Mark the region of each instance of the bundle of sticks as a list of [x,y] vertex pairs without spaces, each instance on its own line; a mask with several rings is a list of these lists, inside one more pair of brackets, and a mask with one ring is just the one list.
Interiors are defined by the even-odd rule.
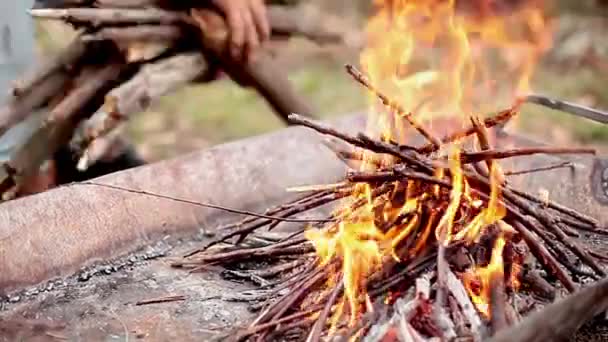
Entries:
[[[532,341],[566,337],[584,322],[608,307],[603,298],[608,290],[606,280],[578,292],[579,288],[607,276],[601,262],[607,259],[575,238],[588,232],[607,235],[596,219],[554,202],[516,189],[509,182],[509,175],[544,171],[568,165],[555,165],[533,170],[510,172],[502,171],[500,161],[507,158],[537,154],[564,154],[595,153],[590,149],[545,147],[503,150],[492,148],[488,130],[504,123],[517,114],[521,103],[484,119],[472,117],[469,124],[442,138],[435,137],[415,116],[381,93],[354,67],[346,66],[351,75],[379,98],[391,114],[406,121],[428,141],[422,146],[405,145],[386,138],[376,139],[364,134],[350,135],[296,114],[289,115],[292,122],[356,147],[352,150],[333,142],[329,146],[350,166],[357,165],[341,183],[310,187],[310,193],[289,203],[268,210],[263,214],[223,227],[211,241],[174,264],[192,271],[218,268],[229,278],[251,281],[260,288],[245,293],[225,295],[223,299],[249,302],[260,313],[251,323],[224,337],[233,340],[304,340],[309,341],[362,339],[369,341],[483,340],[492,336],[498,340]],[[548,307],[554,318],[530,316],[534,324],[518,321],[539,304],[550,302],[563,293],[575,293],[575,297]],[[293,216],[342,200],[329,217],[317,221]],[[270,235],[262,229],[272,230],[283,222],[305,223],[288,235]],[[508,330],[519,324],[529,327],[524,330]]]
[[[77,28],[78,37],[56,56],[44,59],[16,81],[4,106],[0,110],[0,136],[40,108],[47,108],[49,112],[42,127],[11,159],[0,171],[0,195],[23,181],[60,147],[70,143],[80,158],[79,169],[84,170],[106,152],[107,142],[130,116],[144,110],[159,97],[191,82],[202,82],[211,80],[210,76],[219,68],[241,84],[255,88],[269,103],[278,115],[286,121],[289,113],[296,112],[311,114],[313,109],[310,103],[300,96],[274,62],[269,49],[261,49],[246,63],[237,63],[227,57],[226,49],[229,33],[224,18],[212,9],[193,9],[197,2],[149,0],[63,0],[54,2],[53,8],[37,8],[30,11],[32,16],[42,19],[60,20]],[[268,14],[273,40],[284,41],[286,37],[297,35],[317,41],[342,44],[357,36],[343,23],[336,23],[337,19],[309,6],[268,5]]]

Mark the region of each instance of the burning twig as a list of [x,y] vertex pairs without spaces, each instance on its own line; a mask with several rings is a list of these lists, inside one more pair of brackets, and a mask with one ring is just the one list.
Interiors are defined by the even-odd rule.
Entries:
[[523,170],[513,171],[506,171],[505,174],[507,176],[523,175],[526,174],[552,170],[564,168],[572,168],[573,166],[572,162],[566,161],[567,162],[563,162],[551,165],[543,166],[540,167]]
[[442,143],[436,138],[419,122],[414,118],[413,114],[406,111],[397,103],[391,100],[383,94],[374,86],[370,82],[365,76],[352,65],[347,64],[346,67],[347,72],[358,82],[378,97],[383,104],[388,107],[390,111],[407,120],[410,125],[414,128],[422,135],[437,149]]
[[496,151],[498,150],[490,150],[478,152],[466,152],[461,154],[461,159],[463,163],[473,163],[481,161],[510,158],[520,156],[525,156],[535,154],[595,154],[595,149],[585,148],[561,148],[539,147],[532,148],[521,148],[514,150]]
[[[450,269],[450,260],[445,257],[454,243],[442,245],[431,232],[439,222],[421,211],[414,215],[404,213],[390,218],[386,216],[376,217],[376,228],[389,235],[391,227],[403,226],[411,234],[408,239],[419,244],[394,253],[399,261],[392,263],[369,275],[370,283],[366,292],[366,298],[346,298],[353,283],[347,278],[316,300],[303,294],[303,289],[318,288],[327,275],[329,264],[315,272],[308,270],[282,287],[291,291],[276,303],[268,307],[253,324],[252,328],[282,317],[292,311],[287,308],[297,302],[312,301],[323,305],[314,321],[292,322],[293,326],[311,326],[308,336],[311,341],[319,340],[329,326],[347,334],[360,336],[381,317],[376,315],[352,329],[345,329],[340,317],[351,314],[361,307],[368,307],[390,291],[406,291],[416,278],[433,266],[438,266],[436,286],[428,297],[438,305],[433,311],[421,305],[411,326],[419,332],[424,331],[431,336],[454,336],[453,322],[449,315],[451,296],[455,298],[463,315],[469,323],[471,336],[481,336],[484,324],[458,278]],[[308,119],[293,115],[290,120],[373,152],[393,155],[397,160],[393,166],[381,167],[374,171],[352,172],[347,176],[347,186],[342,193],[334,189],[325,189],[293,203],[305,204],[292,212],[287,208],[299,206],[291,204],[271,210],[286,217],[314,208],[317,201],[332,198],[330,194],[341,194],[338,198],[362,185],[374,187],[367,198],[361,198],[362,205],[351,205],[346,213],[334,214],[333,219],[346,220],[352,215],[360,221],[367,209],[404,206],[402,197],[416,194],[428,198],[431,211],[445,212],[458,185],[454,181],[457,170],[451,169],[440,175],[435,169],[447,164],[441,157],[423,154],[420,149],[412,148],[404,150],[393,144],[376,140],[364,135],[352,136]],[[588,266],[600,277],[604,272],[592,254],[572,240],[559,225],[572,226],[574,218],[569,210],[558,210],[539,206],[535,197],[510,189],[504,182],[492,183],[491,175],[480,175],[465,167],[461,171],[469,187],[468,196],[488,205],[492,200],[491,188],[497,186],[502,196],[498,202],[506,211],[504,221],[499,221],[499,231],[507,232],[504,242],[510,247],[514,239],[522,240],[544,270],[559,280],[568,291],[574,291],[578,286],[562,267],[577,275],[583,274],[571,260],[573,255]],[[509,280],[502,271],[489,271],[486,283],[488,315],[494,332],[502,331],[519,319],[507,300]],[[290,248],[315,240],[307,231],[304,238],[289,239],[260,249],[261,253],[253,249],[240,249],[220,255],[209,250],[198,251],[204,254],[191,259],[192,264],[214,262],[226,265],[235,261],[233,255],[281,259],[281,255],[298,255]],[[482,152],[461,151],[458,155],[462,163],[484,161],[492,163],[498,158],[534,153],[567,152],[591,152],[587,150],[563,149],[524,149],[505,151],[492,150],[488,143]],[[222,236],[221,241],[227,236],[246,235],[271,224],[271,220],[249,219],[241,226],[235,226]],[[461,198],[459,206],[461,220],[471,220],[479,210]],[[489,262],[476,244],[463,242],[465,249],[482,264]],[[258,338],[272,336],[285,329],[266,330],[258,330]],[[325,229],[327,235],[347,228],[334,222]],[[509,268],[516,258],[504,258],[500,255],[500,267]],[[417,224],[417,220],[407,221],[421,215],[431,230]],[[350,243],[355,245],[363,241],[374,241],[362,236]],[[394,267],[405,262],[409,263],[401,272]],[[465,223],[454,223],[455,229],[464,229]],[[544,283],[538,280],[529,281],[532,287]],[[411,183],[418,184],[419,193],[413,190]],[[434,319],[427,321],[426,315],[433,315]],[[483,122],[497,122],[492,117]],[[390,191],[376,191],[386,186]],[[477,122],[474,130],[478,131],[481,124]],[[327,320],[337,320],[328,325]],[[332,259],[339,264],[341,259]],[[562,245],[570,252],[564,252]],[[332,263],[332,269],[339,265]],[[480,233],[482,237],[490,233]]]

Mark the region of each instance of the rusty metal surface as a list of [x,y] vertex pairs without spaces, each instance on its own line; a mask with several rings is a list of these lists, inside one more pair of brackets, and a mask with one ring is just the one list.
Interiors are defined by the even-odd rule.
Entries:
[[[156,341],[206,341],[220,332],[247,322],[251,315],[243,303],[226,303],[220,296],[247,289],[246,285],[241,285],[221,279],[217,273],[191,274],[185,271],[172,269],[168,265],[169,258],[180,255],[196,245],[191,242],[175,248],[165,243],[159,243],[123,258],[84,269],[73,276],[56,280],[12,294],[4,304],[0,316],[0,341],[34,340],[47,341],[65,340],[74,341],[124,341],[133,340]],[[184,301],[136,306],[139,301],[166,297],[172,295],[184,295]],[[50,331],[44,328],[30,329],[27,325],[30,320],[43,322],[60,328]],[[10,330],[10,321],[27,324]]]
[[[121,340],[140,338],[151,341],[204,340],[213,335],[215,329],[244,323],[251,315],[243,305],[208,298],[247,288],[222,279],[215,273],[191,274],[170,268],[167,262],[206,239],[200,228],[211,230],[221,223],[239,218],[233,214],[198,208],[134,194],[78,186],[60,189],[0,205],[0,288],[4,287],[7,295],[0,300],[0,338],[4,319],[43,319],[66,324],[56,335],[43,335],[42,340],[60,337],[75,341]],[[284,201],[293,196],[283,190],[290,186],[331,181],[340,178],[344,171],[342,164],[319,143],[321,137],[303,128],[290,128],[279,132],[217,147],[173,160],[108,176],[100,180],[112,184],[134,186],[150,191],[243,209],[262,211],[267,207]],[[562,169],[513,178],[514,185],[533,193],[546,188],[552,199],[593,216],[608,224],[606,205],[598,191],[603,185],[604,168],[608,163],[600,158],[573,158],[574,169]],[[558,158],[546,156],[516,158],[504,168],[519,170],[554,163]],[[135,307],[137,301],[166,295],[186,295],[186,301]],[[535,144],[530,140],[499,135],[497,142],[503,147]],[[336,125],[357,132],[364,126],[359,116],[343,119]],[[147,244],[143,251],[115,259]],[[606,241],[593,236],[600,250]]]
[[[191,233],[199,229],[210,229],[223,221],[237,217],[222,212],[140,195],[84,185],[77,185],[57,189],[0,205],[0,292],[38,283],[55,276],[67,275],[95,260],[106,259],[121,255],[167,234],[177,235]],[[220,146],[179,158],[107,176],[97,181],[196,201],[217,204],[233,208],[263,211],[267,207],[284,201],[293,195],[284,190],[290,186],[336,181],[344,172],[343,165],[320,142],[320,137],[309,130],[296,127],[270,134]],[[351,119],[348,126],[353,129],[358,128]]]

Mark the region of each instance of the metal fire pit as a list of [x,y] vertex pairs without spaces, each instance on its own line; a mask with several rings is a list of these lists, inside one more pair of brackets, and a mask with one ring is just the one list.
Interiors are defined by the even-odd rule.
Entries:
[[[0,338],[8,341],[35,336],[40,340],[62,338],[85,341],[142,338],[153,341],[176,340],[207,340],[219,330],[244,324],[252,316],[243,304],[223,301],[221,295],[248,288],[246,284],[238,284],[224,280],[215,272],[191,274],[168,267],[169,261],[200,245],[218,225],[241,218],[233,214],[116,190],[85,185],[73,185],[0,205]],[[341,178],[346,170],[341,162],[320,143],[322,137],[304,128],[293,127],[274,133],[223,145],[183,157],[99,178],[97,182],[139,189],[170,196],[259,212],[296,196],[284,190],[292,186],[332,182]],[[579,157],[570,159],[574,167],[513,177],[514,185],[530,192],[546,189],[553,200],[598,218],[604,225],[608,224],[608,159]],[[555,163],[557,158],[546,156],[514,158],[513,169],[525,169]],[[363,115],[352,115],[336,122],[334,126],[352,133],[364,129]],[[534,141],[498,132],[497,144],[504,146],[511,144],[530,146]],[[137,306],[138,301],[183,294],[183,301]],[[602,250],[602,238],[595,236],[586,236]]]

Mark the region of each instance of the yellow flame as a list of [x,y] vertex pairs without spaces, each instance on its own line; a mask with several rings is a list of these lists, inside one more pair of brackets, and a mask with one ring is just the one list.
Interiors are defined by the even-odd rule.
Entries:
[[[504,13],[497,13],[488,6],[488,1],[472,2],[483,4],[477,12],[461,11],[455,0],[373,0],[376,10],[366,26],[367,45],[360,57],[361,66],[372,84],[391,99],[396,101],[427,127],[435,126],[436,119],[448,116],[463,125],[468,117],[496,109],[502,105],[496,100],[503,97],[505,102],[510,104],[515,96],[529,90],[529,80],[537,60],[549,46],[547,25],[538,0],[526,0],[523,5]],[[458,145],[448,154],[448,168],[436,171],[435,176],[441,179],[451,179],[452,186],[446,208],[424,205],[430,200],[441,201],[446,194],[440,186],[425,187],[412,179],[404,185],[395,183],[395,191],[374,198],[371,184],[357,184],[352,194],[335,213],[340,222],[321,229],[309,229],[305,236],[312,242],[323,265],[335,262],[344,278],[344,294],[335,311],[331,325],[335,331],[339,317],[348,312],[352,325],[361,312],[372,310],[366,290],[366,280],[388,257],[402,263],[423,252],[435,236],[440,243],[448,244],[459,239],[474,244],[487,226],[500,222],[506,213],[500,199],[500,185],[503,180],[501,168],[496,162],[490,165],[491,194],[489,201],[475,197],[463,173]],[[402,120],[380,103],[374,95],[370,94],[370,116],[368,122],[368,135],[404,143],[412,134]],[[497,242],[489,266],[471,271],[470,276],[481,277],[488,272],[502,272],[502,251],[506,239],[501,237]],[[361,171],[375,171],[379,165],[390,165],[394,159],[386,155],[381,156],[362,151]],[[461,213],[463,207],[470,208],[473,218]],[[396,222],[391,227],[376,227],[378,221],[384,225]],[[405,185],[406,199],[398,198]],[[410,250],[402,251],[400,246],[410,246]],[[355,209],[354,203],[365,203]],[[404,221],[398,218],[407,213]]]
[[[463,278],[464,284],[468,291],[473,303],[482,314],[490,319],[490,301],[491,283],[493,278],[504,276],[503,261],[503,253],[506,241],[502,233],[496,240],[492,253],[491,259],[488,265],[484,267],[475,267],[464,274]],[[476,282],[478,286],[474,286]]]

